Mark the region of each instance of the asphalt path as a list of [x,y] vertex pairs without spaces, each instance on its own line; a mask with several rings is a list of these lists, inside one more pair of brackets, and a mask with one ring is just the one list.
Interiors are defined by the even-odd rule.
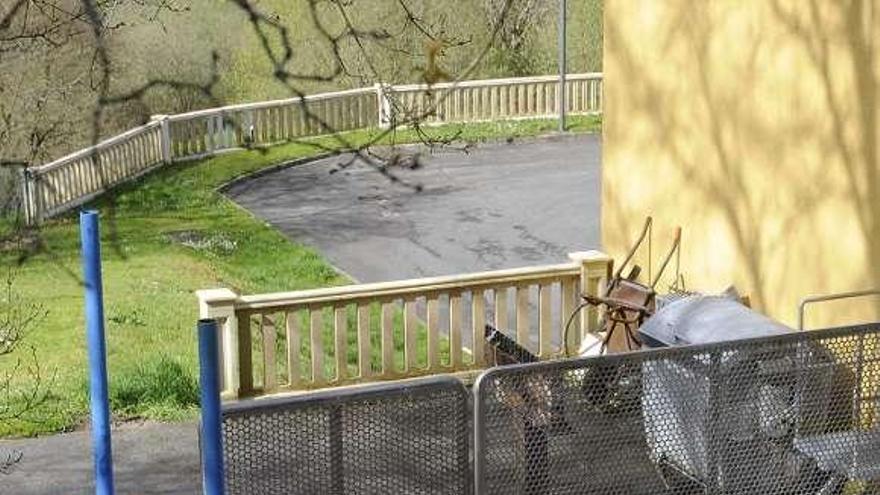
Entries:
[[296,166],[236,184],[225,192],[232,200],[273,225],[291,239],[314,247],[339,269],[362,283],[565,262],[569,252],[599,247],[601,136],[580,135],[483,145],[466,152],[448,149],[421,156],[424,165],[416,170],[392,169],[407,185],[393,183],[367,165],[359,162],[339,172],[339,164],[347,162],[349,157],[335,157]]

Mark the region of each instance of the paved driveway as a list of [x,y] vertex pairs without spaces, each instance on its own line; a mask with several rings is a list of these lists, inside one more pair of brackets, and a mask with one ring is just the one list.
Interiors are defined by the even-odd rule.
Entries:
[[337,267],[359,281],[369,282],[497,269],[565,261],[568,252],[599,247],[601,137],[596,134],[535,139],[521,142],[483,145],[467,153],[448,150],[424,157],[426,165],[418,170],[401,172],[402,177],[425,188],[420,192],[392,183],[362,163],[331,175],[341,158],[331,158],[283,170],[237,184],[226,192],[231,199],[277,227],[291,239],[314,246]]

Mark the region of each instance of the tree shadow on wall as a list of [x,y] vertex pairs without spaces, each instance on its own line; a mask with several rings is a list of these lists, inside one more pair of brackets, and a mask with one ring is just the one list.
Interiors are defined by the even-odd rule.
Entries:
[[[734,244],[737,270],[743,272],[757,307],[779,306],[785,277],[767,277],[773,263],[792,263],[775,270],[804,270],[784,255],[797,232],[821,232],[818,210],[830,200],[845,202],[854,211],[865,246],[865,259],[878,261],[867,268],[865,284],[874,285],[880,280],[880,179],[878,175],[877,139],[878,87],[874,41],[878,23],[869,16],[870,0],[788,2],[773,0],[764,13],[785,28],[783,42],[796,41],[797,49],[806,53],[811,77],[819,82],[824,99],[820,103],[829,121],[791,118],[774,120],[751,105],[766,94],[765,75],[781,69],[767,65],[780,40],[751,26],[739,40],[725,40],[741,56],[732,62],[726,60],[716,33],[732,32],[724,26],[731,19],[723,10],[745,8],[736,2],[720,7],[709,2],[678,2],[659,38],[635,40],[625,35],[611,14],[605,22],[606,54],[616,62],[616,81],[627,84],[626,100],[609,101],[607,105],[620,104],[627,110],[614,113],[620,118],[605,120],[605,132],[629,149],[648,149],[666,155],[687,190],[665,191],[666,199],[688,205],[688,215],[719,215]],[[820,150],[822,162],[835,165],[823,173],[844,175],[846,187],[838,188],[801,169],[787,154],[795,154],[807,139]],[[641,43],[657,44],[661,53],[677,54],[669,57],[670,63],[686,60],[680,67],[654,68],[641,58]],[[618,216],[605,215],[606,228],[615,239],[626,239],[633,226],[625,222],[644,213],[632,211]],[[776,183],[755,188],[754,168],[748,162],[773,164],[774,170],[764,175]],[[823,259],[833,254],[827,242],[815,242],[804,247],[812,258]],[[612,189],[605,196],[607,211],[627,211],[627,205]],[[633,114],[649,120],[648,132],[630,132],[628,118]],[[678,70],[691,84],[686,95],[677,78],[662,78],[664,72]],[[847,73],[834,72],[842,66],[831,64],[831,53],[847,57]],[[772,107],[798,114],[794,99],[788,111],[784,101],[766,102]],[[853,117],[846,106],[858,101],[858,115]],[[822,274],[817,274],[818,286],[828,286]],[[858,133],[846,131],[856,118]],[[713,232],[693,232],[689,235],[713,236]],[[777,95],[784,99],[784,87]]]

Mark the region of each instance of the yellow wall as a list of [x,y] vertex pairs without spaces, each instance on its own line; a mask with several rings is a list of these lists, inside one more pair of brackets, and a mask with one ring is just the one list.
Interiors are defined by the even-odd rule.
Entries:
[[[677,224],[684,228],[683,268],[689,288],[718,291],[731,282],[750,294],[754,303],[776,318],[794,324],[797,302],[805,295],[880,286],[880,121],[880,0],[605,0],[603,210],[603,243],[606,250],[619,259],[649,213],[655,217],[655,255]],[[812,326],[875,318],[880,305],[871,300],[817,307],[807,322]]]

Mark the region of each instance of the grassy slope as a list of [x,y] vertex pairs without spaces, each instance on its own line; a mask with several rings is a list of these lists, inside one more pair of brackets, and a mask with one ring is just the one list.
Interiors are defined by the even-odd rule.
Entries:
[[[193,290],[218,286],[235,287],[244,292],[263,292],[325,286],[346,282],[314,251],[286,240],[278,232],[248,214],[216,192],[218,186],[234,178],[279,163],[317,153],[315,147],[291,143],[262,151],[241,151],[161,170],[116,192],[114,201],[98,202],[103,217],[105,300],[110,378],[115,413],[125,416],[142,416],[158,419],[175,419],[194,416],[194,379],[196,367],[194,329],[197,311]],[[79,266],[78,231],[75,215],[49,222],[42,231],[48,249],[15,268],[17,289],[26,300],[41,304],[49,313],[28,335],[28,343],[33,346],[45,377],[54,372],[50,400],[28,421],[9,421],[0,425],[0,436],[37,434],[69,429],[82,421],[87,413],[85,351]],[[556,121],[523,121],[439,127],[430,131],[439,136],[455,136],[462,142],[535,135],[555,129]],[[572,131],[595,131],[600,125],[598,118],[574,118]],[[14,266],[19,253],[8,248],[0,253],[6,266]],[[413,141],[412,133],[403,130],[396,137],[398,142]],[[352,133],[348,138],[355,143],[369,137],[368,133]],[[15,363],[0,361],[0,372],[8,371]],[[24,375],[18,372],[16,384],[25,385]],[[1,398],[14,407],[16,398]],[[155,396],[157,389],[175,393]]]

